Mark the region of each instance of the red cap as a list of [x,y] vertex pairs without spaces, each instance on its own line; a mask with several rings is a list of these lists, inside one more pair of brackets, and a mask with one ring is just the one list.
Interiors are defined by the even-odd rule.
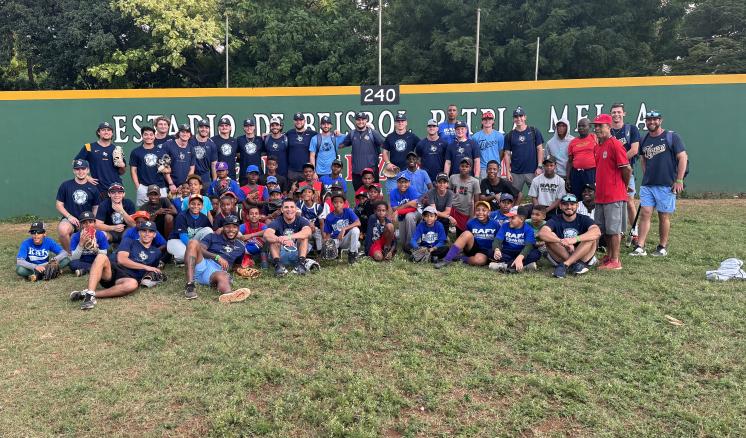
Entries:
[[137,220],[139,218],[143,218],[147,220],[150,220],[150,215],[148,212],[144,211],[136,211],[135,213],[131,215],[131,217],[133,220]]
[[361,175],[365,175],[367,173],[374,175],[375,175],[375,173],[372,168],[364,168],[361,173]]
[[361,186],[355,193],[356,198],[359,195],[363,194],[367,195],[367,187],[365,186]]
[[487,118],[491,118],[494,119],[494,113],[491,111],[487,111],[483,113],[482,118],[483,119]]
[[611,125],[612,123],[612,119],[610,115],[606,114],[600,114],[594,119],[593,124],[607,124]]

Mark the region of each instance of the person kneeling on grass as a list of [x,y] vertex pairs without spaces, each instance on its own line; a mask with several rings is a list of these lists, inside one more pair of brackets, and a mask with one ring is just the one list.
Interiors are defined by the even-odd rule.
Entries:
[[275,268],[275,276],[282,277],[288,273],[284,265],[296,264],[293,273],[300,275],[306,274],[310,268],[318,268],[317,264],[306,257],[309,247],[309,239],[311,235],[310,221],[297,214],[297,207],[293,199],[284,199],[281,208],[282,214],[267,225],[264,235],[266,242],[270,244],[270,252]]
[[489,217],[491,208],[489,203],[485,201],[478,201],[475,207],[475,218],[470,219],[466,225],[466,229],[456,240],[449,250],[444,259],[434,265],[436,269],[442,268],[452,263],[455,258],[463,251],[463,261],[469,265],[478,266],[482,266],[487,265],[493,253],[492,247],[495,236],[500,227],[497,222]]
[[344,249],[348,249],[348,263],[352,265],[356,261],[360,244],[359,240],[361,223],[359,219],[351,209],[344,207],[345,197],[343,193],[333,193],[332,198],[334,210],[328,214],[324,222],[323,236],[324,242],[333,239],[336,245],[338,250]]
[[373,202],[374,213],[368,218],[364,244],[365,249],[365,253],[376,261],[388,261],[392,259],[396,252],[397,245],[394,226],[388,215],[388,204],[382,200],[378,200]]
[[[83,300],[80,310],[89,310],[94,308],[97,298],[112,298],[125,296],[137,290],[143,279],[147,276],[157,283],[166,279],[157,267],[162,253],[153,243],[157,230],[156,224],[150,221],[146,221],[138,225],[139,239],[123,239],[114,257],[115,261],[111,261],[105,254],[97,254],[90,269],[87,288],[81,291],[74,291],[69,295],[72,301]],[[95,291],[99,283],[106,289]],[[142,285],[147,285],[144,281]]]
[[72,251],[71,255],[70,268],[75,275],[79,277],[87,274],[90,270],[95,257],[99,254],[107,255],[109,244],[104,232],[95,229],[95,215],[90,211],[84,211],[78,219],[80,224],[80,231],[72,235],[71,244]]
[[535,247],[536,241],[533,228],[526,220],[531,214],[531,205],[525,205],[518,208],[516,212],[508,212],[509,222],[503,224],[498,231],[493,242],[494,251],[493,258],[497,261],[490,264],[488,268],[502,272],[521,272],[525,269],[537,270],[537,262],[541,257],[541,253]]
[[247,250],[242,241],[238,239],[239,223],[238,216],[230,215],[225,218],[222,229],[220,234],[209,234],[200,241],[196,240],[190,240],[185,255],[187,283],[185,289],[185,297],[190,300],[197,298],[195,281],[202,285],[214,286],[221,294],[218,301],[227,303],[243,301],[250,295],[250,290],[246,288],[240,288],[235,291],[231,291],[231,278],[228,272],[235,263],[240,261]]
[[[411,239],[410,244],[414,258],[413,261],[431,261],[435,262],[447,255],[448,249],[446,245],[447,237],[443,224],[437,220],[437,210],[434,206],[430,205],[423,210],[422,216],[423,220],[417,225]],[[430,254],[425,258],[420,260],[414,255],[423,249],[427,250]]]
[[595,254],[601,232],[599,228],[590,217],[577,214],[578,200],[574,194],[567,194],[561,199],[560,206],[561,214],[549,220],[541,229],[538,237],[545,242],[547,247],[547,258],[555,267],[553,275],[558,278],[565,278],[568,267],[576,276],[588,272],[588,267],[598,263]]
[[[31,237],[24,240],[21,244],[17,255],[16,266],[16,273],[20,276],[30,281],[35,281],[38,279],[52,279],[44,273],[52,263],[56,263],[60,269],[68,265],[70,261],[68,257],[68,253],[54,240],[46,236],[46,231],[43,222],[35,222],[31,224],[29,232]],[[56,257],[50,258],[50,253],[54,253]],[[57,273],[61,272],[57,269]]]

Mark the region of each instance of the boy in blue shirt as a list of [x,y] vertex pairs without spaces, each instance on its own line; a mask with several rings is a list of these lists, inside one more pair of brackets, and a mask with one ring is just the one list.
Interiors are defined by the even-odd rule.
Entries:
[[493,244],[494,251],[493,258],[497,261],[490,264],[488,268],[503,272],[522,272],[524,268],[537,270],[536,262],[540,259],[541,254],[535,247],[536,240],[533,227],[525,221],[530,215],[531,207],[526,205],[518,208],[516,212],[508,212],[509,221],[501,226],[496,235]]
[[409,152],[407,155],[407,168],[399,174],[406,174],[410,179],[410,187],[420,196],[426,193],[434,187],[428,174],[425,170],[419,169],[419,156],[414,152]]
[[353,264],[357,258],[360,244],[359,240],[360,234],[360,220],[350,208],[344,208],[345,200],[344,193],[332,193],[332,203],[335,209],[327,215],[324,221],[323,238],[326,241],[333,238],[338,249],[348,249],[348,263]]
[[96,256],[100,254],[106,255],[109,247],[108,241],[104,232],[95,229],[95,217],[93,213],[89,211],[85,211],[79,216],[80,227],[80,231],[72,235],[71,244],[71,255],[70,268],[77,277],[79,277],[88,273]]
[[410,241],[411,251],[415,251],[421,247],[427,248],[430,252],[430,260],[435,261],[443,257],[447,254],[448,250],[446,246],[447,235],[443,226],[437,219],[437,209],[433,206],[427,206],[423,211],[422,215],[423,219],[417,226]]
[[337,182],[341,185],[345,194],[346,194],[347,184],[345,180],[341,175],[341,172],[343,168],[342,162],[336,158],[331,165],[331,175],[324,175],[320,176],[319,180],[323,186],[323,190],[326,191],[330,190],[333,184]]
[[508,193],[502,193],[499,199],[499,210],[493,211],[490,215],[490,219],[494,220],[500,227],[505,223],[509,222],[510,216],[509,218],[508,214],[513,208],[514,203],[514,199],[512,195]]
[[[54,240],[46,236],[46,231],[43,222],[35,222],[31,224],[29,232],[31,236],[23,241],[20,246],[17,256],[16,265],[16,273],[20,276],[32,282],[42,278],[48,264],[53,261],[58,263],[61,269],[69,264],[68,253]],[[50,253],[54,253],[56,257],[50,258]]]
[[492,247],[495,236],[500,226],[489,215],[491,208],[488,202],[484,201],[478,201],[475,207],[475,218],[470,219],[467,223],[466,229],[456,240],[449,250],[444,259],[434,265],[435,269],[439,269],[445,267],[452,263],[463,250],[463,255],[462,260],[466,263],[473,266],[482,266],[487,265],[494,252]]

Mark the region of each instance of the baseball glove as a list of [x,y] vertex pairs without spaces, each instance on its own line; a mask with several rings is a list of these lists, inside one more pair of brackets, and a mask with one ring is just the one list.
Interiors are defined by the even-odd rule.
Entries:
[[261,275],[260,271],[254,268],[248,267],[240,267],[235,270],[235,271],[237,275],[243,278],[253,279],[257,278]]
[[157,161],[157,171],[160,173],[170,173],[171,171],[170,167],[171,165],[171,159],[170,155],[166,154],[162,155]]
[[413,262],[419,263],[424,262],[428,262],[430,258],[430,252],[428,248],[420,247],[413,251],[411,256]]
[[44,271],[42,275],[43,280],[48,281],[58,277],[60,274],[60,268],[58,262],[53,260],[47,264]]
[[99,247],[96,237],[96,233],[95,226],[91,225],[82,230],[81,235],[81,239],[85,235],[87,239],[83,244],[83,249],[89,251],[98,251]]
[[306,271],[311,272],[315,272],[320,270],[320,266],[315,260],[307,258],[305,261],[304,268],[305,266]]
[[125,167],[124,156],[123,148],[121,146],[117,145],[114,149],[112,153],[112,157],[114,166],[117,167]]
[[140,283],[143,286],[149,288],[155,287],[159,285],[167,280],[166,274],[161,272],[162,273],[154,272],[147,272],[143,277]]
[[338,256],[338,249],[336,243],[333,239],[329,239],[325,241],[324,240],[321,252],[322,259],[327,260],[335,260]]

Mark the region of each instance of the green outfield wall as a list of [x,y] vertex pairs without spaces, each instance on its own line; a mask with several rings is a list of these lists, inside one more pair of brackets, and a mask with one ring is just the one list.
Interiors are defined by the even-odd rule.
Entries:
[[[210,120],[214,131],[218,118],[226,116],[235,121],[236,136],[242,134],[242,120],[248,117],[256,118],[260,134],[267,132],[269,118],[276,114],[286,120],[286,128],[292,127],[291,113],[304,112],[311,126],[317,126],[319,117],[327,113],[343,132],[353,127],[353,112],[362,110],[370,113],[372,123],[385,134],[393,129],[393,116],[398,110],[407,112],[410,130],[423,137],[425,123],[429,118],[443,119],[446,106],[454,102],[473,131],[479,129],[482,110],[490,109],[496,112],[496,128],[506,131],[512,128],[512,109],[519,105],[526,109],[529,123],[542,131],[546,140],[552,136],[553,121],[565,115],[573,125],[579,118],[609,111],[612,102],[625,102],[628,123],[635,123],[645,134],[643,116],[645,110],[656,109],[664,114],[663,127],[677,131],[685,141],[691,162],[686,189],[692,192],[746,192],[746,148],[741,143],[740,135],[746,131],[743,108],[746,103],[746,75],[713,75],[703,76],[601,79],[498,83],[401,86],[398,105],[361,105],[361,87],[316,87],[245,89],[202,89],[0,92],[0,122],[3,134],[0,144],[3,152],[0,164],[0,218],[29,214],[53,216],[56,190],[61,182],[72,177],[71,160],[83,144],[94,141],[97,123],[108,120],[114,127],[114,141],[123,146],[127,155],[139,142],[139,128],[162,114],[171,118],[174,133],[177,123],[189,123],[194,127],[199,118]],[[123,178],[131,194],[132,184],[128,171]]]

